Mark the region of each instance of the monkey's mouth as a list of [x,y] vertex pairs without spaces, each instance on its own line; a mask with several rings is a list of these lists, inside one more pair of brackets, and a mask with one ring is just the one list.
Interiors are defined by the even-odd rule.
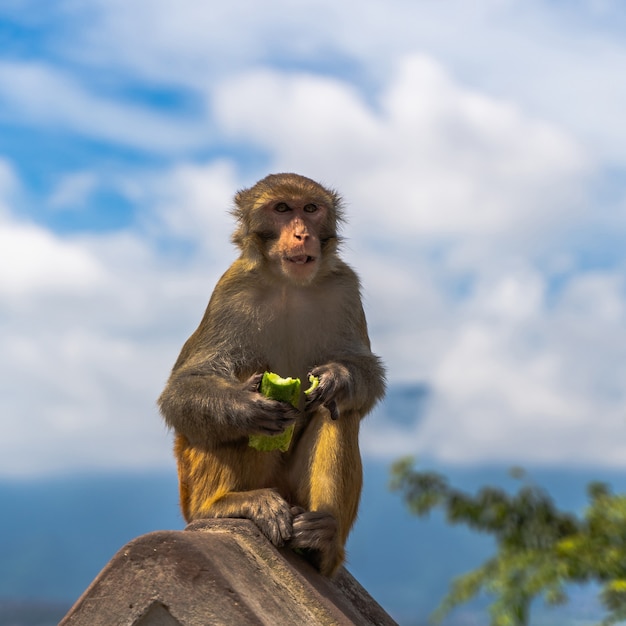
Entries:
[[310,263],[315,262],[316,258],[309,255],[297,255],[295,256],[287,257],[288,261],[298,265],[304,265]]

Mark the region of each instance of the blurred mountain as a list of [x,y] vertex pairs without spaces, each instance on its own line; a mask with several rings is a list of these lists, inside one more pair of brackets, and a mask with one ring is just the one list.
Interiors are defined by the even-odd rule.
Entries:
[[407,427],[412,425],[420,419],[426,409],[430,396],[430,389],[428,385],[421,383],[401,383],[392,385],[383,401],[374,411],[371,416],[366,417],[367,421],[377,421],[384,419],[386,423]]

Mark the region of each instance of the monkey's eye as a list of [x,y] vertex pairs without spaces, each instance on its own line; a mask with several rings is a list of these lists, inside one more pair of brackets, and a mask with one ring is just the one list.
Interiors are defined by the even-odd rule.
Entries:
[[312,213],[317,211],[318,209],[317,205],[313,204],[308,204],[304,206],[304,211],[308,213]]
[[282,202],[279,203],[278,203],[274,206],[274,210],[280,213],[286,212],[290,210],[290,208],[286,203]]

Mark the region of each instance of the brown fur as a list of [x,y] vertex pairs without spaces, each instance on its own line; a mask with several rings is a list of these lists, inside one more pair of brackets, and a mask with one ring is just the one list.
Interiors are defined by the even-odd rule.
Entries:
[[[344,545],[357,513],[362,477],[358,438],[360,420],[384,394],[384,370],[378,358],[371,352],[357,275],[337,256],[337,224],[342,216],[339,196],[307,178],[293,174],[272,175],[235,196],[238,226],[232,238],[242,253],[217,284],[200,325],[184,345],[159,402],[165,421],[176,431],[175,452],[178,464],[182,513],[187,521],[205,517],[246,517],[252,519],[277,547],[286,543],[305,552],[323,574],[331,576],[344,559]],[[263,370],[307,380],[309,372],[319,377],[320,385],[306,401],[302,393],[299,409],[261,396],[256,388]],[[296,429],[289,451],[260,452],[247,445],[251,433],[277,434],[295,421]]]

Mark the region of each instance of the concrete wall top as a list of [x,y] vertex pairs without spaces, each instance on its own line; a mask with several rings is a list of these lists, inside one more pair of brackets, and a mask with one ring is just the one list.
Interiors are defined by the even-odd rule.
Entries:
[[203,626],[230,624],[280,626],[338,625],[391,626],[396,623],[343,567],[334,579],[330,580],[322,576],[308,563],[288,548],[276,549],[249,519],[213,519],[193,523],[183,531],[160,531],[141,536],[127,544],[114,556],[67,614],[60,626]]

